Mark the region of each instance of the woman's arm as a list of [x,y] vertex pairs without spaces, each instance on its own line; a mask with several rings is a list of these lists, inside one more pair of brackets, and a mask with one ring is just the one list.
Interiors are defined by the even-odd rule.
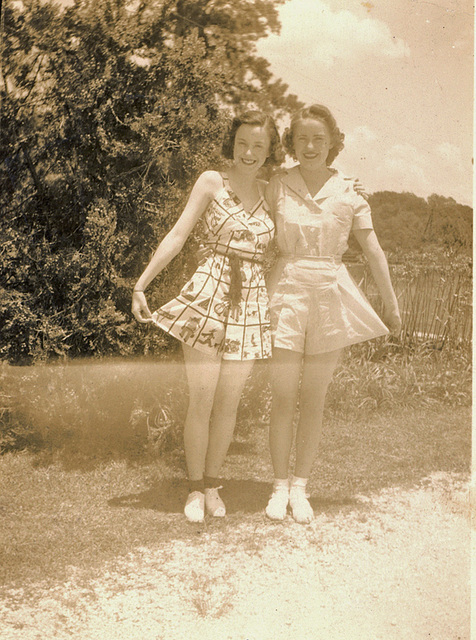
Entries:
[[134,286],[132,309],[133,314],[138,321],[142,323],[151,321],[151,314],[145,298],[144,291],[150,283],[171,261],[181,250],[195,225],[221,186],[221,179],[219,173],[212,171],[207,171],[200,175],[193,188],[181,216],[159,245],[153,256]]
[[276,173],[264,187],[264,196],[266,204],[268,205],[267,212],[271,219],[275,222],[276,216],[276,208],[277,202],[279,195],[279,191],[281,183],[280,180],[280,175],[284,174],[284,171],[279,171],[279,173]]
[[366,258],[384,304],[384,315],[383,319],[392,334],[397,335],[401,329],[401,320],[396,296],[391,281],[387,260],[373,229],[355,229],[354,234],[361,247]]

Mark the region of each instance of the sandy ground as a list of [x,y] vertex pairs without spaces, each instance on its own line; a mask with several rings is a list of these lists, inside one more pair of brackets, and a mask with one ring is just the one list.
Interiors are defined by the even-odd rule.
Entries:
[[[38,585],[35,605],[23,600],[21,590],[0,605],[0,639],[5,640],[61,639],[90,640],[180,640],[184,639],[251,640],[466,640],[470,638],[470,522],[469,487],[462,477],[436,474],[411,491],[392,487],[372,496],[357,496],[356,504],[336,514],[320,513],[310,526],[297,525],[290,517],[282,524],[254,522],[255,534],[250,536],[249,521],[238,522],[233,541],[223,540],[223,531],[201,531],[201,545],[191,545],[176,539],[156,550],[142,548],[113,567],[105,567],[95,580],[85,584],[72,567],[70,580],[51,589]],[[268,527],[279,527],[279,536],[262,536]],[[247,543],[237,544],[241,537]]]

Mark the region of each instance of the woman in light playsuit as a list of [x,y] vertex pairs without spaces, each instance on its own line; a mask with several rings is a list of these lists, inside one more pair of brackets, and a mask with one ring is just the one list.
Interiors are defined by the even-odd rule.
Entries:
[[[270,179],[266,195],[276,227],[276,237],[280,255],[269,285],[272,330],[273,334],[272,383],[273,397],[270,430],[270,447],[275,476],[274,489],[266,510],[267,516],[278,521],[284,519],[289,503],[295,520],[302,523],[311,522],[313,511],[306,493],[306,485],[321,437],[323,408],[327,389],[342,349],[349,345],[387,334],[399,332],[401,324],[396,296],[391,284],[387,262],[373,229],[370,208],[365,199],[354,191],[353,184],[330,166],[343,146],[343,138],[330,111],[320,104],[299,111],[293,118],[283,137],[285,149],[300,163]],[[354,282],[341,260],[351,232],[355,235],[367,259],[384,304],[383,323]],[[297,403],[300,414],[296,437],[296,462],[290,487],[288,479],[290,453],[293,440],[293,419]]]

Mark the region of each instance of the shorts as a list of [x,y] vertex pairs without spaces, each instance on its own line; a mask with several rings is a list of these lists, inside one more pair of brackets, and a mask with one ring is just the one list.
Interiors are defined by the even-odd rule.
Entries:
[[388,330],[363,294],[352,279],[345,266],[331,258],[295,258],[288,260],[282,260],[281,271],[276,289],[271,298],[270,307],[273,347],[291,350],[310,355],[333,351],[352,344],[388,334]]

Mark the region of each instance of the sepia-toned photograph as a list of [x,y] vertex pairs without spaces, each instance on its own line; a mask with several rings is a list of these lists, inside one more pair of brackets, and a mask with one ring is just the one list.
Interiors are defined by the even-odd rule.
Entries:
[[3,0],[0,13],[0,638],[9,640],[472,640],[471,583],[474,6],[465,0]]

